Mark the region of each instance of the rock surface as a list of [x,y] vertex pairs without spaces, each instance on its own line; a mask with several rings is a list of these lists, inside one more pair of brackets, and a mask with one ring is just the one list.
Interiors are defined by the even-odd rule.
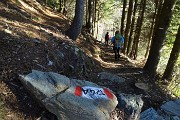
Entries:
[[20,77],[20,81],[24,84],[25,88],[29,90],[31,94],[43,104],[47,110],[56,115],[59,120],[75,120],[73,119],[82,120],[108,120],[110,117],[110,113],[114,110],[118,103],[116,96],[112,93],[112,91],[107,88],[104,88],[97,85],[91,82],[90,82],[83,80],[71,79],[65,76],[56,73],[50,72],[43,72],[35,70],[32,70],[32,73],[25,75],[19,75]]
[[140,120],[164,120],[163,117],[162,117],[156,112],[157,111],[152,108],[150,108],[141,113],[140,118]]
[[170,101],[169,101],[161,105],[160,109],[158,110],[157,111],[152,108],[150,108],[141,113],[141,115],[140,120],[180,120],[180,99],[176,99],[178,100]]
[[168,114],[178,116],[180,117],[180,99],[178,99],[174,101],[169,101],[163,104],[160,108]]
[[112,82],[119,83],[121,83],[125,82],[125,79],[114,74],[106,72],[103,72],[99,73],[99,78],[103,80],[108,80]]
[[141,110],[143,106],[143,102],[144,104],[143,100],[142,100],[140,95],[130,94],[119,93],[118,96],[118,104],[119,102],[118,107],[123,110],[124,110],[124,111],[127,115],[127,119],[130,120],[139,120]]

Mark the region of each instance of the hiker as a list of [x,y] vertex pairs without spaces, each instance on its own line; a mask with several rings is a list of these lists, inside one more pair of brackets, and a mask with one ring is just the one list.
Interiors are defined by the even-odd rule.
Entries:
[[120,57],[120,48],[123,46],[124,40],[123,36],[122,36],[118,30],[117,32],[116,30],[115,35],[116,36],[112,37],[111,41],[113,44],[113,50],[115,54],[115,60],[119,59]]
[[109,36],[109,32],[107,32],[105,36],[105,45],[108,46]]

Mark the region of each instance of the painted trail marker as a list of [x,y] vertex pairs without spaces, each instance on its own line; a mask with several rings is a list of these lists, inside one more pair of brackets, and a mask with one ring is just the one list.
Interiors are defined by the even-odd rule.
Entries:
[[76,86],[76,88],[74,94],[77,96],[84,97],[90,99],[97,99],[101,98],[106,99],[113,99],[114,96],[113,95],[107,88],[102,88],[94,87],[86,86],[80,87],[82,86]]

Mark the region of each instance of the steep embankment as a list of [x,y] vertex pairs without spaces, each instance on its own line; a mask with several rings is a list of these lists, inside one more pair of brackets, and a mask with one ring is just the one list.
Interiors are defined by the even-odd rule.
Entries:
[[[0,104],[3,102],[3,105],[0,105],[0,116],[1,115],[0,119],[11,119],[15,120],[30,119],[34,120],[41,116],[44,113],[45,109],[41,108],[30,96],[22,86],[18,79],[18,74],[22,74],[30,71],[33,69],[44,71],[51,71],[63,74],[69,77],[74,77],[82,79],[93,79],[93,70],[99,71],[97,64],[94,70],[94,62],[92,58],[90,58],[83,53],[78,46],[74,44],[68,37],[63,34],[69,25],[69,21],[66,17],[61,14],[53,12],[50,8],[43,6],[35,0],[32,1],[28,0],[1,0],[0,3],[0,83]],[[88,55],[92,57],[92,53],[87,49],[83,50],[88,53]],[[81,35],[78,41],[83,41],[85,38]],[[90,49],[96,53],[96,45]],[[83,47],[82,43],[78,43]]]

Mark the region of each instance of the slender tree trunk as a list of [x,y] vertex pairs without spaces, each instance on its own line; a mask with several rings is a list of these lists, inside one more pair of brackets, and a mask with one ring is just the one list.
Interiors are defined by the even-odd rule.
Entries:
[[136,21],[136,24],[134,38],[132,48],[130,53],[130,57],[133,59],[137,58],[136,57],[135,53],[136,49],[136,44],[138,44],[138,42],[137,37],[138,33],[140,26],[139,28],[140,24],[140,19],[143,6],[143,0],[141,0],[139,10],[138,17]]
[[165,71],[162,78],[162,79],[166,80],[165,79],[170,81],[171,79],[172,81],[172,76],[174,68],[175,65],[179,56],[180,50],[180,24],[179,26],[178,33],[177,33],[175,41],[171,52],[170,57],[168,61],[168,63],[166,67]]
[[59,12],[61,12],[62,8],[62,2],[63,1],[59,0]]
[[125,33],[125,37],[123,51],[122,51],[125,55],[126,51],[126,50],[128,42],[129,33],[131,22],[132,13],[133,7],[133,0],[129,0],[129,5],[127,19]]
[[[86,0],[86,24],[87,26],[88,20],[88,0]],[[86,27],[86,28],[87,28],[88,27]],[[87,31],[87,30],[86,29],[86,31]]]
[[157,14],[155,20],[155,25],[154,26],[152,39],[153,39],[156,31],[157,28],[158,30],[157,26],[158,27],[159,20],[162,9],[164,1],[165,0],[158,0],[158,5]]
[[90,33],[91,29],[91,24],[92,10],[92,4],[91,6],[92,0],[88,0],[88,20],[86,26],[87,32]]
[[79,35],[81,32],[82,27],[83,23],[84,9],[84,0],[76,0],[76,2],[75,15],[72,23],[70,27],[66,32],[66,36],[67,34],[72,40],[76,40]]
[[94,25],[93,24],[94,28],[94,32],[95,30],[96,25],[96,21],[97,17],[96,19],[97,15],[96,17],[97,13],[97,8],[96,10],[97,6],[97,0],[94,0],[94,23],[93,21]]
[[96,19],[96,7],[95,3],[96,5],[96,0],[93,0],[93,7],[92,12],[93,10],[92,23],[92,35],[94,36],[95,27]]
[[133,14],[131,26],[131,31],[130,32],[129,39],[127,49],[127,53],[125,54],[129,55],[130,50],[132,41],[132,38],[134,30],[135,19],[137,7],[137,4],[138,0],[135,0]]
[[125,12],[127,1],[128,0],[123,0],[123,8],[121,22],[121,35],[124,35],[124,22],[126,13]]
[[45,0],[45,4],[48,5],[48,0]]
[[172,10],[175,4],[176,0],[165,0],[160,14],[159,19],[158,25],[157,27],[153,38],[151,47],[147,61],[144,67],[144,71],[147,71],[149,73],[150,77],[154,78],[156,74],[157,65],[158,65],[160,57],[160,52],[162,48],[165,38],[167,29],[168,29],[171,19],[172,15]]
[[99,21],[98,23],[99,17],[99,12],[98,10],[97,22],[97,30],[96,39],[98,38],[99,28],[98,30],[99,26]]
[[62,11],[63,15],[65,15],[66,17],[67,13],[66,2],[68,1],[64,0],[63,5],[63,13]]
[[139,13],[137,21],[135,33],[134,38],[132,49],[130,55],[131,58],[136,59],[137,58],[137,54],[139,42],[140,35],[143,22],[144,15],[146,3],[146,0],[141,0]]
[[158,0],[154,0],[155,2],[155,11],[153,16],[152,23],[150,29],[149,38],[146,50],[145,57],[146,59],[148,56],[151,44],[152,37],[155,24],[155,19],[157,14],[158,8]]
[[[135,40],[134,38],[132,48],[129,56],[131,56],[129,57],[135,59],[135,50],[136,40],[135,42],[136,38]],[[136,33],[135,32],[135,34],[136,34]]]
[[137,58],[138,48],[140,36],[141,31],[143,24],[144,15],[146,6],[146,1],[148,0],[143,0],[143,1],[142,5],[143,3],[142,8],[143,6],[142,10],[139,21],[139,25],[137,22],[138,26],[138,30],[136,38],[137,40],[136,45],[135,49],[136,47],[135,52],[135,58],[133,59],[136,59]]

